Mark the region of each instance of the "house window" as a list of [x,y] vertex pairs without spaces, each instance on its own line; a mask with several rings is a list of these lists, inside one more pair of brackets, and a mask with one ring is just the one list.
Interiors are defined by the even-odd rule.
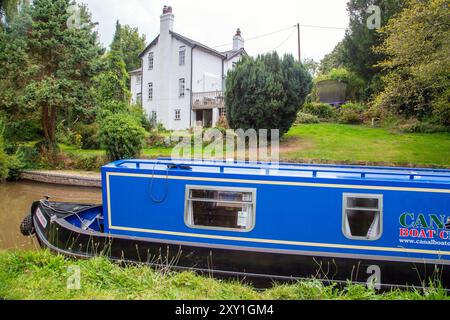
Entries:
[[179,50],[179,64],[180,66],[185,65],[185,54],[186,50],[185,46],[181,46]]
[[181,79],[179,79],[179,97],[184,97],[185,95],[185,79],[183,78]]
[[256,189],[224,187],[198,186],[186,186],[185,221],[189,227],[196,228],[236,231],[241,232],[249,232],[254,228],[255,222]]
[[383,199],[382,195],[345,194],[343,196],[343,231],[345,236],[350,239],[365,240],[376,240],[380,238],[382,233],[382,223],[383,203]]
[[154,62],[154,53],[152,52],[150,52],[148,58],[148,66],[149,64],[148,68],[149,70],[153,70]]
[[139,85],[141,84],[141,81],[142,77],[141,76],[137,76],[136,79],[136,84]]
[[156,126],[157,122],[157,113],[156,111],[152,111],[151,114],[150,122],[151,122],[153,126]]
[[136,103],[140,105],[142,102],[142,95],[141,93],[137,93],[136,98]]
[[152,100],[153,98],[153,83],[151,82],[149,83],[148,84],[148,100]]
[[176,109],[175,112],[175,120],[181,120],[181,111],[180,109]]

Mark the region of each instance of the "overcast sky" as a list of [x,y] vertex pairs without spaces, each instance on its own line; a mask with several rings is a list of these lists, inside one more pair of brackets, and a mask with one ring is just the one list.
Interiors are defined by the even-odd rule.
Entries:
[[[241,28],[244,39],[248,39],[261,35],[293,26],[299,22],[304,25],[340,27],[346,28],[348,24],[348,15],[346,9],[346,0],[215,0],[76,0],[87,4],[93,16],[93,20],[99,23],[98,29],[101,37],[101,41],[105,46],[109,46],[113,36],[116,18],[123,24],[128,24],[139,29],[140,33],[145,34],[148,43],[159,34],[159,18],[164,5],[172,5],[175,16],[174,31],[207,45],[213,47],[231,42],[237,28]],[[326,29],[306,27],[301,27],[302,59],[306,57],[313,58],[318,61],[326,54],[330,52],[334,47],[344,36],[345,30],[341,29]],[[297,35],[294,28],[269,36],[245,42],[245,47],[250,56],[275,50],[281,54],[288,53],[297,54]],[[231,49],[231,44],[216,49],[222,51]]]

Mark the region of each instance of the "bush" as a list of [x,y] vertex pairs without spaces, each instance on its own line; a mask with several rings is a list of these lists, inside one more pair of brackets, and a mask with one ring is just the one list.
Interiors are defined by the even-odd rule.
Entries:
[[315,124],[320,122],[319,118],[317,116],[307,113],[299,112],[295,123],[298,124]]
[[364,113],[366,109],[364,105],[363,104],[353,103],[348,103],[343,105],[342,105],[339,112],[339,122],[347,124],[359,124],[363,123],[364,119]]
[[155,130],[150,130],[146,137],[146,143],[147,147],[151,148],[154,147],[164,147],[165,145],[165,137]]
[[443,132],[450,131],[448,127],[428,122],[424,121],[420,121],[417,119],[408,119],[408,120],[397,123],[395,127],[400,131],[406,133],[430,133]]
[[142,149],[145,135],[145,131],[140,123],[136,119],[134,116],[122,113],[111,115],[102,121],[100,132],[100,141],[102,146],[106,151],[108,159],[114,161],[126,158],[134,158],[138,156]]
[[98,171],[101,167],[107,163],[107,159],[103,156],[97,155],[86,155],[88,156],[84,156],[74,157],[74,169],[80,170],[91,171]]
[[81,149],[86,150],[96,150],[101,148],[99,136],[99,125],[96,123],[88,124],[84,124],[80,123],[75,126],[74,130],[77,134],[77,135],[81,137],[80,141],[80,145]]
[[139,105],[132,105],[131,107],[130,105],[130,110],[131,114],[135,116],[136,118],[141,124],[146,131],[150,131],[152,128],[152,123],[150,120],[150,119],[143,108]]
[[258,130],[263,129],[279,129],[282,137],[290,128],[295,120],[300,107],[304,102],[311,89],[312,83],[311,76],[302,64],[295,61],[292,55],[285,55],[281,60],[275,52],[253,58],[245,58],[238,62],[236,68],[229,72],[227,76],[225,99],[227,118],[229,126],[234,129],[241,129],[245,130],[252,129]]
[[312,102],[314,103],[307,103],[303,105],[302,111],[303,113],[307,113],[315,116],[323,120],[334,120],[336,117],[336,109],[332,106],[330,104],[324,103],[316,103]]

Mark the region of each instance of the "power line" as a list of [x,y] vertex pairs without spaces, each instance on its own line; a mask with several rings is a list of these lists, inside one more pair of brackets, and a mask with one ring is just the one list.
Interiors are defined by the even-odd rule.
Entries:
[[[297,25],[294,25],[289,27],[278,30],[264,34],[249,38],[245,39],[246,42],[254,40],[272,35],[297,27]],[[329,29],[341,30],[345,30],[348,28],[344,27],[327,26],[317,25],[305,25],[301,24],[300,27],[310,28]],[[218,48],[232,45],[234,43],[230,42],[232,43],[221,44],[221,45],[214,46],[211,48]]]
[[283,45],[293,36],[296,31],[297,30],[293,30],[289,36],[277,46],[273,49],[268,52],[271,52],[276,50]]
[[329,29],[346,30],[347,28],[348,27],[343,27],[327,26],[311,25],[300,25],[300,27],[313,28]]
[[[296,25],[292,26],[290,26],[290,27],[279,30],[264,34],[250,38],[244,40],[247,42],[250,41],[264,37],[268,36],[285,31],[290,29],[296,27]],[[212,47],[213,48],[217,48],[231,45],[233,43],[227,43],[225,44],[224,44]]]

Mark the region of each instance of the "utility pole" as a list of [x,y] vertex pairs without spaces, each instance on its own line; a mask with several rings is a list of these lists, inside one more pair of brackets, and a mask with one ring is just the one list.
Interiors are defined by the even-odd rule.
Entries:
[[301,61],[301,46],[300,29],[300,23],[297,24],[298,38],[298,59],[300,63]]

